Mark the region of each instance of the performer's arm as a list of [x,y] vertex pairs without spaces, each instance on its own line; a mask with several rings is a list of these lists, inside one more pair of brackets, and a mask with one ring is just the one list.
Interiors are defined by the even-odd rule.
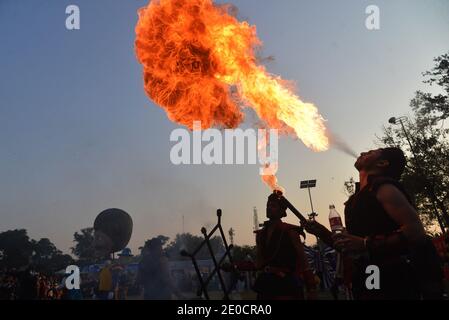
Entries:
[[304,227],[307,232],[312,234],[319,238],[326,244],[331,247],[333,247],[333,245],[332,232],[326,228],[326,227],[319,223],[314,220],[308,220],[304,225]]
[[410,243],[414,243],[422,241],[425,237],[425,231],[416,211],[407,200],[403,193],[396,187],[390,184],[385,184],[378,189],[377,198],[391,218],[400,226],[399,230]]
[[417,244],[421,242],[425,239],[425,231],[416,211],[410,204],[400,190],[393,185],[389,184],[385,184],[379,188],[376,197],[390,217],[399,225],[399,229],[393,233],[388,235],[379,235],[363,238],[348,234],[339,234],[334,237],[334,243],[336,248],[352,252],[356,252],[367,251],[371,254],[375,255],[380,254],[399,254],[407,252],[411,245]]
[[425,239],[425,231],[416,211],[411,205],[401,191],[393,185],[389,184],[385,184],[379,188],[376,196],[380,203],[388,214],[400,227],[397,231],[390,235],[386,236],[378,236],[370,237],[364,241],[369,252],[373,254],[380,253],[399,253],[406,252],[410,246],[423,242]]

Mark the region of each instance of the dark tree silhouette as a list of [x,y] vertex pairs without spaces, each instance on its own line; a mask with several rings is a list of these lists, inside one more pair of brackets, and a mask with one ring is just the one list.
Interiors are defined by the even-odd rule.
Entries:
[[64,254],[59,250],[56,247],[48,238],[44,238],[37,241],[29,238],[26,230],[21,229],[19,230],[11,230],[0,233],[0,252],[2,253],[0,256],[0,268],[13,269],[13,268],[18,269],[27,266],[41,272],[52,273],[68,266],[74,262],[70,255]]
[[71,248],[72,253],[79,259],[79,264],[84,265],[82,264],[87,264],[96,262],[97,258],[95,254],[95,249],[93,245],[94,241],[94,228],[85,228],[80,230],[80,232],[75,232],[74,237],[75,246]]
[[438,86],[439,95],[418,91],[410,104],[413,114],[402,122],[405,128],[407,136],[401,126],[390,126],[384,128],[383,136],[379,139],[381,146],[399,146],[405,151],[409,160],[403,178],[404,185],[413,197],[419,213],[424,223],[429,227],[437,223],[442,231],[449,227],[449,130],[443,121],[449,116],[449,102],[448,98],[449,90],[449,53],[435,59],[435,65],[434,69],[423,74],[426,78],[425,83]]
[[73,258],[69,254],[64,254],[59,250],[56,247],[48,238],[43,238],[36,242],[33,239],[33,250],[32,263],[34,267],[37,271],[45,272],[49,273],[54,272],[67,267],[69,265],[73,264],[74,262]]
[[30,240],[25,229],[19,229],[17,230],[11,230],[0,233],[0,249],[1,253],[0,263],[0,267],[9,269],[14,268],[20,268],[28,265],[31,263],[31,259],[33,252],[33,244]]
[[249,245],[242,246],[234,245],[232,252],[233,260],[236,261],[240,261],[253,260],[253,262],[256,258],[256,247],[254,246],[247,246]]
[[[189,258],[183,257],[179,254],[182,250],[186,250],[187,252],[192,253],[201,243],[205,238],[201,236],[196,236],[189,233],[185,233],[183,234],[177,234],[174,240],[166,246],[166,251],[170,259],[178,260],[191,259]],[[217,236],[210,239],[210,242],[213,250],[216,255],[223,254],[225,250],[223,243],[220,237]],[[204,246],[198,254],[196,258],[203,259],[209,259],[210,255],[207,246]]]

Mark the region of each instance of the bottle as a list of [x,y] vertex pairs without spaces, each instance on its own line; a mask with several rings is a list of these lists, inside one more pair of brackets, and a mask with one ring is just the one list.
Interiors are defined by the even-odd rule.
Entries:
[[330,226],[333,233],[341,233],[344,229],[341,218],[334,205],[330,205],[329,208],[330,209],[329,218]]

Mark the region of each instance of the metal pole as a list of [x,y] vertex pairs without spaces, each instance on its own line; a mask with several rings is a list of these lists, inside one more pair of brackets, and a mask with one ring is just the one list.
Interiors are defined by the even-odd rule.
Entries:
[[405,136],[410,146],[410,147],[415,159],[417,158],[416,155],[416,153],[413,145],[412,144],[407,132],[403,123],[402,119],[399,119],[399,121],[400,123]]
[[308,187],[309,198],[310,200],[311,208],[313,214],[314,212],[312,200],[310,189],[310,187]]

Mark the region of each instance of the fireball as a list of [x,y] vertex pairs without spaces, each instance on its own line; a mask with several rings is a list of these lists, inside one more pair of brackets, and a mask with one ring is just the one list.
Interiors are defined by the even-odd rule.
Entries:
[[266,127],[279,129],[281,133],[295,135],[308,147],[316,151],[323,151],[329,149],[329,141],[324,120],[315,105],[304,102],[290,89],[285,86],[285,82],[281,77],[270,74],[263,65],[258,64],[255,52],[262,44],[256,33],[256,27],[231,15],[232,7],[215,5],[212,0],[152,0],[147,7],[140,9],[136,32],[135,46],[137,57],[143,67],[145,91],[154,102],[165,110],[170,120],[192,129],[193,121],[201,121],[202,128],[218,127],[235,128],[244,120],[243,107],[249,107],[253,109]]

